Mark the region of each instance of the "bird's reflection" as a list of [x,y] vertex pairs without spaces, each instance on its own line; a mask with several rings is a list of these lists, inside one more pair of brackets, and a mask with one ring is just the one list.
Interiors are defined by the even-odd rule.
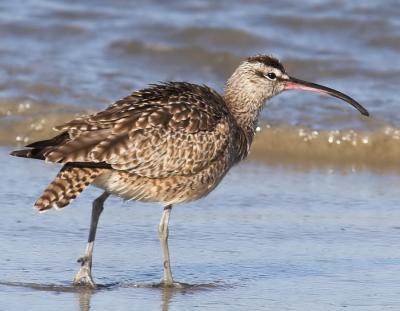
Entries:
[[[171,300],[172,299],[174,295],[178,294],[178,292],[182,292],[182,289],[170,288],[171,287],[155,288],[150,288],[149,286],[149,289],[154,290],[156,290],[160,292],[161,298],[160,310],[163,311],[168,311]],[[78,290],[78,300],[79,310],[82,311],[89,311],[91,307],[91,302],[92,296],[99,290],[95,290],[83,288]]]
[[168,288],[162,288],[162,296],[161,310],[164,311],[168,311],[169,309],[169,305],[172,298],[176,292],[176,289],[166,287]]
[[78,299],[79,305],[79,310],[82,311],[89,311],[90,309],[91,299],[94,292],[94,290],[90,289],[83,288],[79,290],[79,301]]

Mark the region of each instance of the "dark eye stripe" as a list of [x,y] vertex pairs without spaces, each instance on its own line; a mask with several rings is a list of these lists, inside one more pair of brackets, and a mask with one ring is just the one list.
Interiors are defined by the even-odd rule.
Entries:
[[256,72],[256,76],[257,74],[259,77],[263,77],[264,78],[265,77],[263,72],[258,70],[256,70],[255,74]]

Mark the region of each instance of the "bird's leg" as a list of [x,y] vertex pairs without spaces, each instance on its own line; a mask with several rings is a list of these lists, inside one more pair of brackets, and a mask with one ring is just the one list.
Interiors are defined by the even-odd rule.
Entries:
[[81,267],[77,274],[75,275],[73,283],[74,285],[85,286],[95,288],[96,286],[94,282],[91,274],[92,262],[92,256],[97,227],[99,219],[104,207],[103,208],[104,201],[109,197],[109,193],[105,192],[93,201],[91,220],[88,242],[84,256],[78,259],[78,261],[81,265]]
[[162,253],[163,257],[163,272],[164,270],[162,285],[167,286],[174,286],[172,275],[170,264],[170,258],[168,244],[168,232],[169,234],[168,227],[169,221],[172,205],[168,205],[164,207],[163,212],[159,226],[159,235],[161,246]]

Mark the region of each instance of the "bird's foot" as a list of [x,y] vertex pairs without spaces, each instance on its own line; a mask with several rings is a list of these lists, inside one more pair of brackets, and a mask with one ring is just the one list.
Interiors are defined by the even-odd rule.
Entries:
[[81,263],[81,267],[77,274],[75,276],[73,282],[74,286],[79,286],[91,288],[95,289],[96,285],[92,277],[91,272],[91,260],[87,257],[85,256],[78,259],[78,262]]

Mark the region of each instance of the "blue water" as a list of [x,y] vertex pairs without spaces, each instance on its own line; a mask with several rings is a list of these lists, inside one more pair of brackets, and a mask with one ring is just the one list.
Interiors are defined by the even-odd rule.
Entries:
[[[246,162],[231,171],[220,186],[205,199],[173,208],[170,229],[170,247],[174,279],[190,284],[189,288],[172,290],[150,287],[162,278],[162,264],[157,229],[162,210],[161,206],[109,199],[101,218],[95,247],[93,274],[101,289],[94,291],[74,289],[71,284],[78,267],[76,260],[84,252],[92,201],[100,191],[91,187],[64,210],[38,214],[32,208],[33,203],[58,170],[58,166],[7,156],[12,147],[0,147],[1,178],[0,185],[0,310],[186,310],[398,310],[400,306],[400,209],[400,175],[393,168],[399,137],[398,90],[400,71],[400,6],[397,2],[343,1],[211,1],[64,1],[0,1],[0,144],[11,146],[53,135],[51,127],[81,112],[97,110],[137,89],[158,81],[179,80],[208,84],[221,92],[224,82],[241,60],[254,53],[271,53],[280,58],[291,75],[339,89],[360,101],[373,114],[371,119],[363,118],[352,108],[336,100],[290,91],[273,99],[262,115],[262,122],[282,134],[275,144],[288,147],[292,154],[306,149],[299,164],[294,157],[284,160],[285,148],[270,161],[260,161],[263,150],[272,150],[268,142],[258,142],[257,162]],[[326,145],[332,130],[354,130],[360,142],[354,150],[333,148],[346,143],[338,131],[333,145]],[[316,129],[322,138],[307,142],[296,132],[298,128],[311,132]],[[317,156],[336,153],[333,166]],[[347,156],[347,166],[340,166],[340,153]],[[315,165],[301,165],[308,154]],[[352,164],[362,155],[362,170]]]
[[176,206],[172,213],[170,232],[170,248],[175,279],[194,286],[183,290],[166,290],[149,287],[162,278],[161,254],[157,234],[157,226],[162,210],[160,206],[130,202],[126,203],[114,198],[108,200],[101,220],[95,247],[93,272],[97,283],[106,287],[94,292],[74,289],[70,283],[78,268],[76,259],[83,254],[88,228],[91,200],[100,192],[94,188],[88,189],[72,204],[63,210],[37,214],[30,206],[56,171],[56,167],[26,160],[14,161],[2,148],[0,159],[5,164],[3,173],[5,177],[0,185],[3,215],[0,221],[0,310],[19,310],[29,305],[29,310],[90,310],[124,310],[129,309],[154,310],[189,310],[193,309],[232,310],[337,310],[347,307],[351,310],[396,310],[400,304],[400,249],[399,220],[400,177],[396,175],[381,176],[365,172],[343,174],[333,171],[295,171],[277,167],[263,167],[247,163],[233,169],[219,188],[208,197],[195,203]]
[[[28,98],[33,101],[54,103],[98,109],[136,89],[158,81],[181,80],[208,84],[221,91],[224,82],[241,60],[250,55],[261,53],[273,54],[283,61],[289,73],[297,77],[327,84],[348,93],[365,105],[376,118],[386,123],[399,123],[400,119],[396,113],[398,76],[400,72],[399,50],[400,26],[398,19],[400,7],[397,1],[374,2],[356,1],[346,2],[309,0],[300,2],[228,1],[125,1],[58,1],[37,0],[20,2],[7,1],[0,4],[0,33],[1,37],[0,60],[0,98]],[[291,92],[278,97],[263,115],[264,120],[321,127],[368,127],[367,123],[359,121],[359,116],[343,104],[332,100]]]

